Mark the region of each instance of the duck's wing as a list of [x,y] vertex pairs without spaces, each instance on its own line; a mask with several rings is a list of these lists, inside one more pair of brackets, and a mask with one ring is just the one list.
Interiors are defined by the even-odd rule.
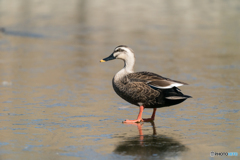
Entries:
[[181,86],[184,85],[188,85],[188,84],[183,82],[172,80],[168,78],[163,77],[154,73],[148,72],[136,72],[128,75],[128,79],[133,82],[143,82],[153,88],[165,89],[169,89],[175,87]]

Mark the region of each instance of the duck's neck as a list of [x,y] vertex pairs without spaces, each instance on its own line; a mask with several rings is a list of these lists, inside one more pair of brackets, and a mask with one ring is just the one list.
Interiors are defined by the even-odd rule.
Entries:
[[131,58],[127,58],[129,59],[124,60],[124,68],[122,69],[124,69],[129,73],[133,73],[134,71],[135,58],[133,57]]
[[124,60],[124,67],[118,72],[117,73],[114,77],[114,81],[118,81],[119,80],[125,76],[129,74],[134,72],[134,70],[135,58],[130,59]]

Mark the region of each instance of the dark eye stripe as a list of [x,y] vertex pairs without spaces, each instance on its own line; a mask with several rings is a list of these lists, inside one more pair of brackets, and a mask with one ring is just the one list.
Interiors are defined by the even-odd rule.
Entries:
[[116,50],[116,52],[122,52],[126,50],[124,50],[119,48],[119,49]]

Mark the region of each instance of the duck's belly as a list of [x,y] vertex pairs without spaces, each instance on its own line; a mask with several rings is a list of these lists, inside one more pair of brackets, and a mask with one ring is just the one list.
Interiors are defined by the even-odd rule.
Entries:
[[139,106],[143,105],[146,108],[154,108],[161,107],[159,102],[157,100],[160,94],[158,91],[154,91],[152,92],[149,90],[140,86],[136,86],[122,85],[121,86],[115,85],[113,82],[113,87],[116,93],[123,99],[132,104]]
[[126,92],[122,91],[118,88],[115,86],[113,86],[114,91],[116,92],[118,96],[119,96],[126,101],[132,104],[140,106],[139,105],[140,101],[132,96],[131,97],[128,93],[127,95]]

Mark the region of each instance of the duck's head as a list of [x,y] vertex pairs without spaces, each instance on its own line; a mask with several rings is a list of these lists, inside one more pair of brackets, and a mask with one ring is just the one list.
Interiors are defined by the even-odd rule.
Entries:
[[116,59],[121,59],[125,61],[125,62],[128,61],[132,61],[134,64],[135,59],[134,55],[133,50],[125,45],[121,45],[116,47],[111,55],[101,60],[100,61],[100,62],[104,62]]

